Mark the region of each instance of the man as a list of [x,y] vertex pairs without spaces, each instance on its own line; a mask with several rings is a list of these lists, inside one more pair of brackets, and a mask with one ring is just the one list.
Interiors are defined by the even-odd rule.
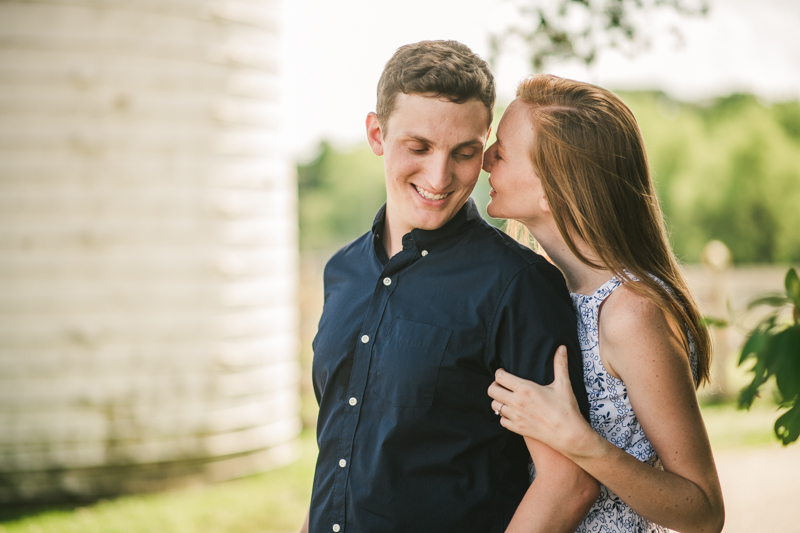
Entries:
[[[482,220],[470,196],[480,172],[495,99],[494,80],[486,64],[462,44],[451,41],[428,41],[401,47],[386,65],[378,87],[377,113],[367,115],[367,137],[374,153],[384,158],[387,202],[377,215],[371,231],[338,251],[325,267],[325,305],[314,344],[313,382],[320,407],[317,429],[319,452],[309,516],[303,529],[316,533],[465,532],[498,532],[523,526],[528,531],[574,531],[597,495],[597,484],[573,463],[532,440],[529,452],[523,439],[504,429],[491,409],[487,391],[497,367],[544,384],[553,380],[553,355],[560,344],[568,345],[572,378],[580,404],[588,412],[571,301],[560,273],[550,264]],[[527,468],[532,455],[537,476],[531,485]]]

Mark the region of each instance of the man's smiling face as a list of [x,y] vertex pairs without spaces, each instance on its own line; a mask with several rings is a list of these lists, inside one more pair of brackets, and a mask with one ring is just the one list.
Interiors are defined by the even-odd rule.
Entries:
[[488,114],[482,102],[475,99],[459,104],[441,98],[401,93],[396,96],[394,110],[382,130],[374,114],[370,114],[367,121],[368,138],[374,154],[384,157],[387,204],[386,217],[392,233],[403,235],[416,228],[428,230],[440,228],[452,218],[466,202],[476,183],[482,166],[484,145],[488,135]]

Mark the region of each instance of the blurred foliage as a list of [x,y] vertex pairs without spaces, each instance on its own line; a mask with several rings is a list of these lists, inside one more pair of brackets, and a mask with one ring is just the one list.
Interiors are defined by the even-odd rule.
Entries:
[[345,150],[338,150],[328,143],[323,141],[316,159],[306,164],[298,165],[300,245],[302,249],[334,249],[362,234],[370,229],[376,212],[386,199],[382,158],[375,156],[365,141],[363,147]]
[[748,310],[764,306],[772,309],[749,334],[742,348],[739,365],[744,364],[752,359],[754,363],[750,371],[753,375],[753,380],[739,395],[739,407],[749,409],[765,383],[774,376],[780,407],[789,409],[775,421],[774,430],[776,435],[785,446],[796,441],[800,435],[800,343],[800,279],[795,268],[788,270],[785,281],[785,294],[775,294],[765,295],[754,300],[748,306]]
[[[684,16],[705,16],[708,11],[708,0],[515,0],[521,25],[513,25],[490,37],[490,63],[494,63],[511,41],[521,42],[525,47],[534,72],[541,72],[546,65],[552,62],[567,60],[578,60],[588,66],[592,65],[603,50],[616,49],[630,56],[648,48],[653,34],[653,18],[669,13]],[[678,25],[672,25],[669,30],[681,43],[682,35]]]
[[[737,94],[703,103],[681,103],[657,92],[629,92],[620,94],[633,110],[642,128],[656,184],[676,253],[685,262],[699,262],[703,245],[712,239],[722,240],[730,249],[736,263],[797,263],[800,259],[800,112],[800,101],[763,105],[754,96]],[[334,249],[369,230],[375,214],[385,200],[382,159],[373,155],[366,142],[361,147],[342,150],[323,142],[314,161],[298,166],[300,205],[301,246],[305,249]],[[489,199],[486,174],[482,173],[473,196],[483,211]]]
[[736,263],[795,263],[800,261],[800,120],[800,102],[796,101],[763,106],[753,95],[736,94],[699,104],[682,103],[670,99],[662,93],[622,93],[623,98],[633,110],[642,129],[656,185],[677,255],[687,262],[699,262],[702,246],[711,239],[721,240],[729,247]]

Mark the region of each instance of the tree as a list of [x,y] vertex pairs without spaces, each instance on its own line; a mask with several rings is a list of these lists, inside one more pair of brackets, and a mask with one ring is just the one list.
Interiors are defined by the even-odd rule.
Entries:
[[[604,49],[617,49],[629,55],[634,55],[649,47],[652,27],[649,17],[667,12],[684,16],[705,16],[709,8],[707,0],[515,0],[522,25],[513,25],[490,37],[491,59],[493,63],[511,40],[520,40],[526,47],[534,72],[540,72],[548,62],[562,60],[578,60],[590,67]],[[677,38],[682,38],[679,28],[674,26],[669,29]]]

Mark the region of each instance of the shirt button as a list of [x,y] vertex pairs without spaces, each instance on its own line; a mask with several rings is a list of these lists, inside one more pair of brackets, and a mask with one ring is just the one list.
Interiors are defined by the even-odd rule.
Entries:
[[363,335],[361,338],[361,342],[365,344],[369,342],[369,340],[370,340],[368,335]]
[[347,464],[347,461],[345,459],[341,459],[339,462],[339,466],[342,468],[345,468]]
[[424,257],[428,255],[428,251],[427,250],[423,250],[421,253],[421,256]]
[[383,284],[386,286],[390,286],[392,282],[391,278],[387,277],[383,279]]
[[357,400],[355,397],[351,397],[349,400],[349,404],[350,406],[354,406],[357,404]]
[[341,528],[339,524],[335,524],[332,526],[332,530],[336,533],[340,532]]

